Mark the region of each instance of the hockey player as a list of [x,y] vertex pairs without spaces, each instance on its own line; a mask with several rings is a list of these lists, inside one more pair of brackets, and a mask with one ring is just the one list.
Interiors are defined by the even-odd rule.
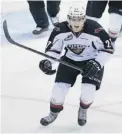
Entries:
[[59,13],[60,7],[60,2],[61,2],[60,0],[56,1],[51,1],[47,0],[46,2],[47,4],[47,8],[48,16],[47,13],[46,14],[45,4],[43,0],[39,1],[33,1],[27,0],[27,1],[29,5],[29,9],[33,17],[35,22],[36,22],[36,28],[33,32],[34,35],[38,35],[45,31],[49,31],[48,30],[49,25],[48,14],[49,15],[51,22],[52,20],[53,25],[56,25],[59,21],[57,15]]
[[[108,35],[101,25],[99,24],[95,21],[91,20],[87,20],[84,8],[81,5],[80,7],[76,6],[71,6],[68,13],[67,17],[67,21],[58,24],[57,26],[52,32],[49,38],[46,49],[46,54],[47,54],[56,58],[60,58],[60,55],[62,60],[73,64],[79,67],[83,70],[82,76],[82,88],[81,92],[79,108],[78,113],[78,124],[81,126],[85,125],[87,121],[87,110],[93,102],[95,93],[100,87],[103,75],[104,65],[109,58],[110,58],[113,53],[113,49],[111,45],[111,42]],[[52,93],[52,96],[50,102],[50,111],[49,115],[45,117],[40,120],[40,123],[45,126],[50,124],[50,123],[54,122],[58,115],[63,109],[63,105],[64,103],[65,97],[69,90],[69,88],[73,86],[75,82],[77,77],[81,72],[77,70],[71,68],[65,65],[61,64],[59,64],[57,71],[56,77],[55,82]],[[39,66],[42,71],[46,74],[48,75],[55,74],[56,70],[52,68],[53,61],[46,59],[41,61],[40,60]],[[65,48],[65,54],[61,53]]]
[[107,0],[105,1],[88,1],[87,6],[86,12],[87,18],[92,19],[96,21],[100,21],[99,20],[102,16],[103,12],[104,13],[107,3],[108,3],[109,9],[108,8],[109,16],[109,21],[108,32],[110,37],[111,37],[113,44],[114,44],[116,40],[119,35],[121,30],[122,30],[122,1],[115,1]]

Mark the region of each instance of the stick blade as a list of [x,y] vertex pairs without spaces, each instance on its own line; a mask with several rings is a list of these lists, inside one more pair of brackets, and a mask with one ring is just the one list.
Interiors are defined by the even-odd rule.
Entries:
[[8,27],[7,22],[8,21],[4,20],[3,25],[3,29],[5,36],[9,43],[10,42],[11,44],[18,45],[22,45],[18,43],[13,40],[10,35],[8,31]]

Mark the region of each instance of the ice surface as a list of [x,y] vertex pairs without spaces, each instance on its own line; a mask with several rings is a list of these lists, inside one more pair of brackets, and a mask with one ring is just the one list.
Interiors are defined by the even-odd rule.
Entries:
[[[23,49],[11,45],[6,39],[3,32],[3,29],[1,29],[1,49],[2,47],[1,56],[1,120],[1,128],[2,132],[7,133],[59,133],[86,133],[84,132],[93,133],[122,133],[122,37],[119,38],[116,43],[116,53],[106,65],[105,68],[105,72],[103,82],[100,90],[96,94],[94,103],[91,107],[88,112],[88,121],[87,125],[83,127],[79,127],[77,123],[77,114],[79,103],[79,99],[81,87],[80,82],[81,78],[79,75],[74,87],[70,89],[70,91],[66,98],[64,110],[61,113],[56,121],[51,125],[47,127],[41,126],[39,122],[42,117],[48,114],[49,110],[49,102],[54,81],[55,76],[48,76],[44,74],[39,70],[38,65],[39,61],[44,58],[43,57]],[[39,51],[43,52],[45,47],[48,36],[38,37],[34,37],[31,32],[35,28],[35,24],[29,11],[27,1],[23,0],[24,1],[2,2],[2,17],[0,25],[2,26],[3,20],[7,18],[9,30],[12,36],[15,40]],[[63,0],[61,4],[60,21],[65,20],[66,16],[65,16],[68,8],[72,2],[66,1]],[[107,12],[106,12],[100,22],[107,30],[108,22],[108,16]],[[82,1],[77,1],[80,3]],[[53,27],[52,25],[49,27]]]

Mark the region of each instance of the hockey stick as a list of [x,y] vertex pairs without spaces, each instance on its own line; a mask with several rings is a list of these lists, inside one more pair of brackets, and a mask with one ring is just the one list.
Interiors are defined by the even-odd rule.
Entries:
[[77,66],[67,62],[60,60],[62,59],[57,59],[53,57],[41,52],[34,49],[30,48],[18,43],[12,39],[10,35],[8,30],[7,21],[5,20],[4,19],[3,26],[4,33],[8,41],[12,44],[25,49],[35,53],[41,55],[45,57],[53,60],[65,65],[74,69],[78,70],[82,73],[83,72],[81,68],[77,67]]

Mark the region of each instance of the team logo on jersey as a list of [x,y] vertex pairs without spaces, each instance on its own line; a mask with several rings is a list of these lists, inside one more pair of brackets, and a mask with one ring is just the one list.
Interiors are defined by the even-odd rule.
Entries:
[[73,35],[71,34],[67,36],[64,40],[65,41],[71,40],[73,37]]
[[104,29],[101,27],[94,30],[96,31],[93,33],[98,33]]
[[66,46],[68,47],[67,48],[71,50],[73,53],[77,54],[81,54],[84,50],[86,47],[85,45],[77,44],[70,44]]

